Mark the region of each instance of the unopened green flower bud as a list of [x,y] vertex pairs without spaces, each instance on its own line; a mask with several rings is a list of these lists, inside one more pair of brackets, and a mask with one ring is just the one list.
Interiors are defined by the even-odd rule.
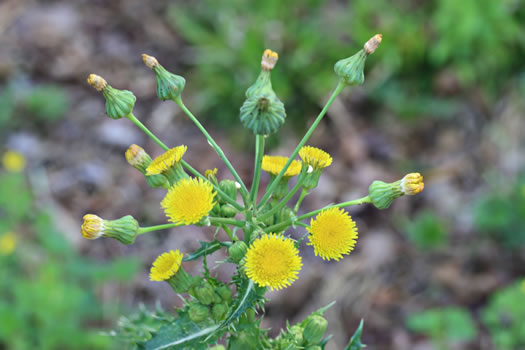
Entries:
[[252,350],[259,349],[259,341],[258,337],[254,334],[247,331],[242,331],[231,337],[228,349],[231,350]]
[[302,327],[298,325],[295,325],[290,328],[289,333],[293,335],[296,344],[302,344],[303,340],[303,333],[304,331]]
[[210,305],[216,302],[218,297],[220,302],[220,297],[217,296],[214,290],[214,289],[208,282],[204,281],[198,286],[194,288],[194,291],[196,299],[200,302],[205,305]]
[[423,177],[418,173],[409,173],[401,180],[391,183],[387,183],[380,181],[374,181],[369,188],[369,197],[372,203],[379,209],[387,209],[395,199],[403,195],[414,195],[420,192],[424,189]]
[[312,345],[317,344],[321,341],[326,330],[328,325],[327,321],[324,317],[317,315],[311,315],[308,319],[304,328],[304,334],[303,332],[304,339],[307,343]]
[[[229,197],[233,199],[237,199],[238,187],[235,181],[231,180],[221,180],[219,184],[219,188]],[[220,198],[220,194],[219,196],[219,200],[221,204],[225,204],[226,202],[224,199]]]
[[222,303],[217,304],[213,305],[212,310],[212,316],[215,321],[219,321],[223,319],[226,315],[229,309],[227,305]]
[[272,88],[270,72],[276,64],[278,58],[278,54],[268,49],[263,52],[261,66],[262,70],[255,83],[246,90],[246,100],[240,110],[240,118],[243,125],[255,134],[266,135],[274,133],[279,129],[284,122],[286,117],[284,106],[275,93]]
[[237,213],[237,210],[234,208],[229,204],[223,204],[221,207],[221,216],[226,218],[230,218],[234,217]]
[[169,72],[164,67],[160,65],[155,57],[144,54],[142,56],[143,60],[147,67],[153,70],[155,74],[156,78],[157,88],[157,94],[158,98],[164,101],[167,100],[174,100],[179,98],[185,86],[185,79],[182,77]]
[[116,220],[104,220],[97,216],[92,214],[88,214],[84,216],[84,222],[81,228],[82,236],[87,239],[95,239],[102,236],[106,237],[110,237],[118,240],[122,243],[128,245],[134,242],[138,233],[139,225],[137,221],[132,216],[128,215]]
[[231,259],[236,263],[238,263],[243,259],[246,254],[248,248],[245,242],[243,241],[237,241],[229,247],[228,251]]
[[94,74],[90,74],[87,81],[92,86],[98,91],[102,91],[103,95],[106,100],[106,114],[113,119],[119,119],[131,115],[136,99],[135,95],[131,91],[114,89],[101,77]]
[[198,323],[203,321],[207,319],[209,315],[209,307],[206,306],[198,303],[197,303],[190,305],[188,312],[190,318],[193,322]]
[[293,211],[292,209],[286,206],[282,208],[279,213],[278,220],[279,222],[283,222],[288,220],[292,218],[294,216]]
[[226,286],[224,285],[221,286],[217,288],[216,287],[216,292],[221,298],[224,302],[229,303],[232,299],[232,290]]
[[366,58],[375,51],[381,42],[382,38],[382,34],[377,34],[364,44],[364,48],[354,55],[348,58],[339,61],[334,65],[334,70],[344,84],[349,85],[361,85],[364,81],[364,69]]

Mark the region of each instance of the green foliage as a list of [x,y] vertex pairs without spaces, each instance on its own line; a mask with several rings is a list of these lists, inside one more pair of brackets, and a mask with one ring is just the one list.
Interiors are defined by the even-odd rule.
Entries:
[[23,350],[28,349],[111,349],[111,339],[93,329],[93,325],[101,326],[101,322],[106,323],[108,315],[115,315],[116,307],[106,308],[103,316],[101,306],[90,288],[94,283],[117,279],[128,280],[137,272],[137,263],[129,259],[104,265],[78,256],[61,233],[57,231],[50,216],[38,208],[33,202],[33,198],[22,174],[0,173],[0,235],[8,231],[15,233],[17,242],[15,250],[8,255],[0,256],[0,338],[0,348]]
[[501,350],[512,350],[525,348],[525,324],[523,320],[525,320],[525,305],[523,301],[525,297],[525,283],[522,281],[515,283],[508,287],[500,290],[492,295],[487,306],[482,310],[481,318],[484,324],[488,329],[495,347]]
[[474,214],[474,225],[480,232],[487,233],[498,242],[510,248],[520,248],[525,242],[525,222],[522,217],[525,217],[525,174],[522,174],[516,182],[508,184],[508,183],[495,184],[490,190],[478,197],[474,205],[473,216]]
[[359,350],[364,349],[365,345],[361,343],[361,338],[364,322],[362,319],[358,327],[351,338],[348,344],[345,348],[345,350]]
[[448,232],[444,224],[434,212],[428,211],[422,211],[412,220],[405,220],[404,227],[404,233],[411,242],[420,248],[425,249],[431,249],[441,247],[447,244],[448,238],[447,236]]
[[30,90],[29,94],[24,99],[22,103],[29,113],[33,115],[37,118],[43,121],[52,121],[60,119],[64,117],[70,106],[68,96],[63,88],[53,85],[40,85]]
[[415,332],[422,333],[431,338],[435,343],[439,345],[444,349],[448,348],[446,344],[461,342],[467,342],[472,340],[476,337],[477,331],[475,324],[467,310],[457,307],[445,307],[447,308],[432,309],[410,315],[406,322],[408,328]]

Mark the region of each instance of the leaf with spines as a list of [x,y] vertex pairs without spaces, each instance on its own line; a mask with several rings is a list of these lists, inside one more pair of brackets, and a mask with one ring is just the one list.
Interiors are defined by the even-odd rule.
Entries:
[[364,321],[362,319],[359,325],[359,326],[351,338],[350,341],[344,350],[360,350],[367,346],[361,343],[361,338]]
[[179,317],[172,323],[161,328],[147,341],[137,344],[139,349],[150,350],[172,349],[189,350],[196,350],[207,349],[209,344],[216,344],[218,339],[223,335],[223,332],[217,332],[219,326],[210,322],[206,323],[198,324],[192,321],[189,317],[187,311],[179,311]]
[[183,261],[190,261],[195,260],[203,256],[209,255],[213,253],[223,247],[227,247],[228,246],[223,243],[218,241],[218,240],[214,240],[210,242],[199,241],[199,242],[201,246],[192,253],[188,255],[183,258]]

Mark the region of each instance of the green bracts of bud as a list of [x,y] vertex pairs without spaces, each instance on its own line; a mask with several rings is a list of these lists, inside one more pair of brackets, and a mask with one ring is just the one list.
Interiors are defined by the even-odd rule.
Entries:
[[213,305],[212,310],[212,316],[215,321],[219,321],[223,319],[225,317],[229,310],[228,306],[224,304],[220,303],[218,304]]
[[210,305],[212,304],[221,302],[221,298],[216,294],[214,289],[208,282],[204,281],[200,284],[200,285],[194,288],[194,295],[197,300],[201,303],[205,305]]
[[236,263],[238,263],[243,259],[246,254],[248,247],[244,241],[237,241],[229,247],[228,251],[231,259]]
[[114,89],[101,77],[91,73],[88,78],[88,83],[97,90],[102,92],[106,102],[106,114],[113,119],[119,119],[131,115],[136,99],[135,95],[131,91]]
[[224,285],[219,287],[216,290],[216,292],[221,298],[225,303],[229,303],[232,299],[232,290],[226,286]]
[[237,213],[237,210],[229,204],[223,204],[221,207],[221,216],[226,218],[230,218],[234,217]]
[[278,58],[278,54],[270,50],[266,50],[263,54],[261,65],[262,70],[254,84],[247,89],[246,94],[246,99],[240,110],[240,118],[243,125],[255,134],[266,135],[274,133],[281,127],[285,120],[286,116],[284,105],[279,99],[272,88],[270,72],[273,68]]
[[192,287],[194,282],[194,278],[184,270],[181,266],[177,272],[171,277],[167,281],[175,292],[180,294],[188,292]]
[[[219,188],[229,197],[233,199],[237,199],[238,187],[237,183],[235,181],[231,180],[221,180],[219,184]],[[226,204],[227,202],[219,196],[219,202],[222,204]]]
[[363,49],[354,55],[345,59],[343,59],[337,62],[334,67],[334,71],[345,85],[361,85],[364,81],[364,69],[366,58],[376,50],[382,40],[382,34],[377,34],[366,42]]
[[190,305],[188,312],[189,317],[193,322],[198,323],[203,321],[207,319],[209,315],[209,309],[207,306],[197,303]]
[[113,238],[117,240],[126,245],[133,244],[137,236],[139,227],[139,223],[132,216],[128,215],[116,220],[104,220],[103,224],[103,228],[104,236]]
[[185,86],[185,79],[181,76],[176,75],[168,71],[162,66],[158,62],[155,57],[144,54],[142,56],[144,62],[148,67],[154,71],[156,77],[157,93],[158,98],[164,101],[167,100],[174,100],[179,98]]
[[400,181],[392,183],[387,183],[380,181],[375,180],[369,187],[369,197],[372,203],[376,208],[381,209],[387,209],[395,199],[403,195],[400,185]]
[[304,331],[302,327],[298,325],[295,325],[290,328],[289,332],[294,338],[296,344],[302,344],[303,342],[303,333]]
[[164,176],[160,174],[156,174],[156,175],[145,175],[146,181],[150,187],[155,188],[161,188],[168,189],[170,188],[170,184],[167,178]]
[[325,332],[327,328],[327,321],[324,317],[317,315],[311,315],[308,319],[304,328],[304,334],[303,332],[304,339],[308,344],[313,345],[318,344],[322,339]]
[[242,331],[231,337],[230,340],[228,350],[254,350],[259,349],[259,340],[256,334],[251,333],[247,331]]

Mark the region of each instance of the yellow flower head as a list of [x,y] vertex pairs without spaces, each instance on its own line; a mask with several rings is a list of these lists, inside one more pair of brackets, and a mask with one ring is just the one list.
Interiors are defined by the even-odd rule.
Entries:
[[202,179],[189,178],[181,180],[171,187],[161,203],[161,205],[170,221],[187,225],[199,222],[203,217],[207,216],[212,209],[215,203],[214,198],[216,194],[213,190],[212,184]]
[[10,172],[19,172],[23,171],[26,165],[26,159],[23,154],[20,153],[15,151],[9,150],[4,153],[2,160],[3,164],[3,165],[6,170]]
[[302,260],[296,247],[291,239],[285,238],[281,235],[271,233],[264,235],[252,243],[247,252],[245,258],[245,267],[247,276],[258,285],[262,287],[270,287],[271,290],[284,288],[288,286],[297,279],[297,276],[302,266]]
[[330,166],[332,163],[332,157],[326,152],[318,148],[310,146],[304,146],[299,150],[299,155],[306,164],[311,165],[315,169],[321,169]]
[[209,169],[205,171],[204,176],[209,179],[209,178],[214,177],[217,175],[218,171],[218,169],[216,168],[212,169]]
[[177,147],[176,147],[169,150],[154,159],[153,160],[146,170],[146,175],[153,175],[160,174],[168,170],[173,167],[178,163],[179,163],[187,149],[188,146],[182,145]]
[[150,281],[163,281],[167,280],[174,275],[179,269],[181,265],[183,254],[178,250],[174,251],[172,250],[162,254],[154,261],[152,266],[150,270]]
[[401,189],[404,194],[409,195],[415,195],[421,192],[424,188],[423,177],[418,173],[410,173],[405,176],[401,181]]
[[83,216],[84,222],[81,227],[81,233],[84,238],[89,239],[96,239],[102,236],[104,232],[104,220],[96,215],[90,214]]
[[308,245],[312,245],[316,256],[320,256],[324,260],[329,260],[333,259],[338,260],[342,258],[344,254],[349,254],[353,249],[356,243],[358,237],[357,230],[355,223],[348,214],[344,210],[337,208],[332,208],[323,211],[314,219],[311,220],[310,227],[306,229],[310,232]]
[[11,254],[16,249],[17,239],[16,235],[12,232],[8,232],[0,236],[0,255],[2,255],[6,256]]
[[[262,162],[262,169],[267,172],[275,176],[279,174],[282,169],[283,169],[289,158],[280,156],[272,156],[264,155]],[[292,162],[286,171],[283,177],[290,177],[298,175],[300,173],[302,165],[300,161],[294,160]]]

